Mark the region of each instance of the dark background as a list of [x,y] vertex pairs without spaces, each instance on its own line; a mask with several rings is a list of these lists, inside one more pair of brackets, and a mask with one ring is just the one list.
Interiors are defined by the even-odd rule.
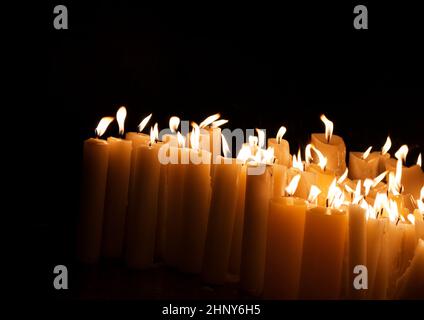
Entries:
[[[375,150],[380,149],[389,133],[393,142],[392,153],[405,142],[410,148],[408,164],[415,163],[418,153],[423,151],[423,121],[420,112],[424,105],[422,62],[423,21],[418,6],[406,2],[375,5],[363,1],[341,4],[321,2],[313,5],[305,2],[270,4],[183,4],[153,6],[118,3],[78,3],[65,1],[43,6],[44,31],[47,35],[42,60],[34,62],[48,82],[40,91],[46,94],[36,112],[42,119],[38,126],[43,142],[32,149],[35,166],[32,192],[27,201],[40,212],[28,211],[30,245],[28,254],[36,266],[33,272],[37,282],[32,288],[39,298],[52,293],[53,267],[58,264],[73,265],[75,225],[78,212],[83,140],[92,136],[100,117],[114,114],[120,105],[126,105],[128,112],[126,129],[133,132],[142,118],[153,111],[152,122],[159,122],[159,128],[167,127],[169,116],[176,115],[185,120],[201,121],[207,116],[217,112],[230,121],[226,128],[266,128],[269,135],[274,135],[282,124],[288,128],[285,138],[291,143],[291,153],[307,144],[311,132],[323,132],[323,125],[318,116],[323,113],[336,124],[334,132],[344,138],[349,151],[362,151],[372,144]],[[369,16],[369,30],[354,30],[353,25],[353,7],[358,4],[367,4]],[[69,30],[54,30],[53,25],[55,4],[66,4],[69,15]],[[40,40],[29,38],[30,50],[39,52]],[[117,125],[113,124],[106,135],[117,135]],[[74,296],[72,292],[58,295]]]

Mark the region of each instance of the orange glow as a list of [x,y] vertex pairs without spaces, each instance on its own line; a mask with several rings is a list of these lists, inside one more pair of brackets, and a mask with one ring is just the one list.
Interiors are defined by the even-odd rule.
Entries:
[[217,128],[229,122],[227,121],[229,120],[222,119],[220,120],[219,120],[212,122],[211,127],[213,128]]
[[372,149],[372,146],[371,146],[363,153],[362,158],[362,159],[366,160],[368,157]]
[[392,145],[392,143],[390,137],[388,136],[385,143],[382,148],[382,152],[381,150],[382,155],[386,154],[390,149]]
[[308,197],[308,201],[311,203],[316,203],[318,195],[322,193],[322,192],[317,186],[313,185],[312,185],[310,189],[310,191]]
[[422,157],[421,153],[420,153],[417,159],[417,160],[416,164],[421,167],[422,167]]
[[337,181],[337,184],[340,184],[344,182],[347,177],[348,173],[348,168],[346,168],[344,172],[339,178]]
[[199,150],[200,140],[200,129],[198,125],[196,123],[192,122],[192,124],[191,124],[193,128],[190,137],[190,142],[192,149],[197,150]]

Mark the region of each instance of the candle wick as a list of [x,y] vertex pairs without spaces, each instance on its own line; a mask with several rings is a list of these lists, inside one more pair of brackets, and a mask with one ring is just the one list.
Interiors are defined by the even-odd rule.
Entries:
[[400,215],[397,220],[396,225],[397,226],[400,220]]
[[326,206],[328,209],[329,204],[328,197],[326,200]]

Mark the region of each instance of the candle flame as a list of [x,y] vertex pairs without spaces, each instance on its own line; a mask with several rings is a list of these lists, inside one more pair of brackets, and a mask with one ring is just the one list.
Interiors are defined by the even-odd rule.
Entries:
[[339,178],[337,181],[337,184],[342,184],[345,180],[347,178],[348,172],[348,168],[346,168],[344,172]]
[[152,116],[152,113],[146,117],[142,120],[138,126],[139,133],[140,132],[142,132],[150,120]]
[[247,144],[243,144],[242,147],[239,152],[237,156],[237,159],[244,162],[245,163],[247,162],[250,157],[251,159],[251,148]]
[[200,129],[201,128],[204,128],[208,126],[220,118],[220,114],[218,113],[213,115],[212,115],[208,117],[203,121],[199,124]]
[[412,214],[408,214],[407,218],[412,225],[415,225],[415,216]]
[[356,187],[354,191],[354,197],[352,201],[352,204],[359,204],[359,203],[363,197],[361,194],[361,180],[358,180]]
[[309,143],[305,148],[305,162],[308,164],[310,164],[311,160],[313,159],[311,151],[312,147],[311,143],[310,145]]
[[222,134],[221,133],[222,143],[222,151],[225,158],[230,158],[232,157],[232,153],[230,149],[227,141],[224,135]]
[[287,187],[286,186],[285,190],[289,196],[293,196],[296,191],[296,190],[298,186],[299,181],[302,175],[298,174],[294,176]]
[[213,128],[217,128],[229,122],[227,121],[229,120],[222,119],[220,120],[219,120],[212,122],[211,127]]
[[186,143],[186,139],[182,134],[181,136],[180,132],[177,132],[177,135],[178,145],[180,148],[184,148]]
[[264,149],[265,147],[265,131],[262,129],[256,129],[256,130],[258,134],[258,142],[259,148]]
[[399,178],[396,178],[396,176],[394,172],[389,172],[388,183],[388,191],[394,195],[399,195],[400,187],[401,187],[400,180]]
[[379,175],[375,178],[374,177],[374,181],[372,187],[376,187],[384,178],[387,175],[388,171],[385,171]]
[[366,160],[368,157],[372,149],[372,146],[371,146],[363,153],[362,158],[364,160]]
[[325,137],[327,142],[330,142],[333,132],[334,125],[333,122],[328,119],[327,118],[323,113],[320,118],[321,120],[325,125]]
[[401,188],[402,186],[401,182],[402,178],[402,158],[399,158],[397,161],[396,165],[395,180],[394,178],[395,182],[396,190],[399,192],[401,192]]
[[276,140],[278,144],[280,144],[283,137],[287,130],[286,127],[282,126],[281,126],[278,131],[276,136]]
[[407,145],[402,145],[395,154],[395,156],[398,160],[405,161],[409,150]]
[[392,145],[392,143],[390,137],[388,136],[385,143],[382,148],[382,152],[381,150],[382,155],[386,154],[390,149]]
[[150,135],[150,145],[152,145],[159,139],[158,136],[158,123],[154,123],[156,124],[152,127],[151,126]]
[[364,193],[366,197],[369,194],[370,190],[374,183],[374,180],[367,178],[366,178],[363,184],[364,188]]
[[114,120],[114,117],[104,117],[99,121],[98,125],[95,130],[97,137],[101,137],[105,132],[110,123]]
[[118,123],[119,129],[119,134],[122,135],[124,134],[124,125],[127,113],[127,111],[125,107],[123,106],[121,106],[118,110],[116,114],[116,118]]
[[423,185],[420,191],[420,200],[424,201],[424,187]]
[[379,212],[388,207],[388,198],[386,193],[377,193],[377,194],[374,201],[374,207],[373,205],[374,211]]
[[314,145],[310,145],[312,146],[312,150],[317,154],[319,162],[318,160],[318,163],[319,167],[324,171],[327,164],[327,159],[319,149],[317,149]]
[[319,194],[323,192],[317,187],[318,186],[312,185],[310,189],[310,191],[308,196],[308,200],[311,204],[312,203],[316,202],[316,200]]
[[194,122],[191,123],[193,124],[191,124],[193,128],[190,137],[190,141],[192,149],[197,150],[199,150],[200,142],[200,129],[198,125]]
[[263,162],[267,164],[273,164],[274,162],[274,149],[273,147],[269,147],[265,150],[263,150],[262,154],[262,162]]
[[176,116],[172,116],[169,121],[169,126],[170,130],[174,133],[176,133],[180,123],[180,118]]
[[249,140],[248,138],[249,142],[248,140],[250,146],[253,147],[257,146],[258,142],[258,137],[254,136],[249,136]]
[[297,156],[294,153],[292,163],[292,167],[297,169],[301,171],[304,171],[304,168],[301,158]]
[[335,177],[330,185],[327,195],[327,202],[330,207],[335,208],[340,208],[344,201],[344,194],[341,189],[337,186],[337,180]]
[[346,191],[350,193],[354,193],[356,191],[350,187],[350,186],[346,184],[345,187]]
[[416,164],[421,167],[422,167],[422,157],[421,153],[420,153],[417,159],[417,160]]

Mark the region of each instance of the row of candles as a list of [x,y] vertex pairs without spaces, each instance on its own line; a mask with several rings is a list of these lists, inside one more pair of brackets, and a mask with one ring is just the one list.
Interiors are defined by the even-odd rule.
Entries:
[[[212,284],[223,284],[229,281],[239,281],[241,289],[251,295],[274,299],[318,299],[363,298],[376,299],[424,297],[424,176],[421,166],[421,153],[415,166],[406,167],[404,163],[409,149],[405,144],[391,157],[389,136],[381,151],[350,152],[348,168],[346,164],[346,147],[342,137],[333,134],[333,123],[322,114],[321,119],[325,125],[325,133],[314,133],[305,149],[303,161],[300,152],[290,156],[289,142],[283,138],[287,128],[281,127],[275,138],[270,138],[266,149],[263,129],[243,144],[236,158],[231,158],[231,151],[220,127],[227,122],[218,114],[209,117],[199,124],[192,123],[193,130],[186,136],[178,132],[179,118],[173,117],[169,121],[170,132],[159,139],[158,125],[151,126],[150,134],[142,133],[152,115],[142,120],[138,132],[123,133],[127,109],[121,106],[116,115],[121,137],[101,139],[113,117],[102,118],[96,130],[96,137],[84,141],[82,204],[78,235],[78,257],[83,262],[94,263],[102,256],[109,258],[123,257],[129,268],[143,269],[151,266],[154,261],[161,261],[184,272],[201,274],[203,281]],[[360,290],[354,287],[357,266],[366,266],[366,274]]]

